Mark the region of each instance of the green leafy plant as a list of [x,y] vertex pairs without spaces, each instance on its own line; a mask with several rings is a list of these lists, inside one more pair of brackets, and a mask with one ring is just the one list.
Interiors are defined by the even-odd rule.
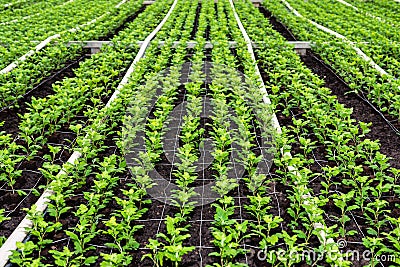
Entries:
[[147,254],[142,257],[142,259],[149,258],[153,261],[156,266],[163,266],[166,260],[173,262],[176,267],[182,259],[182,256],[189,252],[194,250],[196,248],[192,246],[183,246],[183,241],[190,237],[190,234],[182,234],[188,231],[188,226],[182,228],[178,226],[181,221],[181,217],[174,217],[166,216],[166,226],[167,232],[166,234],[162,233],[157,234],[157,237],[164,242],[153,239],[149,239],[149,244],[146,246],[151,249],[152,253]]
[[336,218],[340,223],[341,224],[341,228],[339,230],[341,237],[349,236],[353,235],[357,233],[357,231],[353,230],[347,231],[345,226],[347,222],[351,220],[347,213],[352,211],[358,209],[358,205],[349,205],[349,202],[353,199],[354,195],[354,191],[350,191],[349,193],[345,194],[338,195],[336,194],[332,195],[333,200],[336,207],[337,206],[341,211],[341,216]]

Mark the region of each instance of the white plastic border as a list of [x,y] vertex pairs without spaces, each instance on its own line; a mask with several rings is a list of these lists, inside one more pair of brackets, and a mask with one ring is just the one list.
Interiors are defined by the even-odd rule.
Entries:
[[368,12],[364,12],[362,11],[358,8],[349,3],[344,0],[336,0],[339,2],[359,12],[363,12],[366,15],[379,21],[385,21],[380,17],[376,16]]
[[[19,63],[24,61],[29,57],[41,50],[48,45],[51,41],[60,37],[63,32],[50,36],[36,46],[35,50],[31,50],[16,60],[0,71],[0,75],[5,74],[11,71],[18,66]],[[87,26],[88,26],[94,23],[98,20],[111,13],[109,11],[90,21],[71,29],[67,30],[69,32],[73,33],[77,31],[81,28]],[[128,0],[123,0],[115,6],[115,8],[119,9],[121,5],[125,4]],[[75,0],[73,0],[68,1],[71,2]]]
[[[0,249],[0,267],[4,267],[8,262],[9,257],[12,253],[12,251],[17,249],[16,242],[23,242],[27,235],[26,228],[30,228],[32,225],[32,221],[25,217],[5,242]],[[136,64],[144,55],[147,48],[150,42],[155,36],[165,23],[173,11],[178,1],[179,0],[175,0],[169,11],[161,22],[156,28],[145,40],[140,49],[133,62],[120,83],[117,88],[117,89],[107,103],[106,108],[115,100],[119,93],[121,88],[126,85],[130,76],[133,72]],[[37,210],[43,212],[46,210],[49,196],[53,195],[53,191],[46,189],[38,200],[35,204],[37,206]],[[81,153],[76,151],[75,151],[68,160],[68,163],[75,164],[76,160],[81,157]],[[57,175],[59,176],[65,174],[65,170],[61,170]]]
[[[261,84],[261,91],[263,95],[263,99],[266,104],[271,104],[270,100],[263,81],[258,67],[256,63],[256,59],[254,53],[251,40],[248,35],[237,14],[233,2],[233,0],[229,0],[231,6],[236,20],[244,38],[247,44],[248,51],[250,54],[254,63],[255,68]],[[313,227],[317,230],[319,229],[319,233],[321,237],[321,243],[326,244],[335,244],[336,242],[331,238],[326,239],[326,234],[324,225],[320,223],[314,223]],[[278,120],[275,114],[273,114],[272,119],[273,126],[278,133],[282,133],[282,131]],[[297,169],[289,165],[288,170],[299,176]],[[311,198],[311,194],[307,194],[302,196],[304,200]],[[286,152],[282,155],[292,157],[290,152]],[[337,248],[338,252],[340,250]]]
[[19,62],[23,62],[24,61],[29,57],[33,55],[34,53],[39,51],[49,44],[51,41],[60,37],[60,34],[56,34],[49,37],[36,46],[34,50],[32,50],[28,51],[28,52],[6,67],[0,71],[0,74],[5,74],[11,71],[18,66]]
[[[10,21],[0,23],[0,25],[8,25],[14,23],[15,23],[21,20],[25,20],[30,18],[39,14],[41,14],[41,12],[38,12],[38,13],[26,16],[23,17],[19,19],[15,19]],[[74,1],[75,0],[70,0],[60,5],[61,6],[63,6]]]
[[118,95],[120,93],[120,89],[128,82],[129,75],[130,76],[134,70],[136,63],[143,57],[145,52],[151,41],[166,22],[173,11],[178,1],[179,0],[174,0],[174,2],[165,17],[152,33],[145,39],[140,47],[140,49],[134,60],[121,82],[118,86],[116,91],[113,94],[108,102],[106,106],[107,108]]
[[367,62],[381,74],[379,75],[388,75],[388,73],[378,65],[359,48],[352,42],[350,41],[344,36],[332,30],[313,21],[303,16],[286,1],[285,0],[281,0],[281,2],[285,4],[285,6],[297,16],[305,19],[310,23],[317,27],[317,28],[338,38],[349,44],[356,52],[361,58]]

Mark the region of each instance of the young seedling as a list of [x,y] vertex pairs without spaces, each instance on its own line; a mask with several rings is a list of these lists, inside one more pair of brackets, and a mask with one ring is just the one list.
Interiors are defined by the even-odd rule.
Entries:
[[387,223],[387,219],[382,219],[384,216],[384,214],[388,214],[389,210],[384,209],[388,204],[389,203],[385,200],[375,199],[375,201],[373,202],[368,203],[366,207],[365,208],[365,216],[367,220],[371,227],[369,228],[368,228],[367,232],[373,236],[378,237],[380,237],[380,229]]
[[142,257],[142,260],[146,258],[150,258],[156,266],[164,266],[164,261],[169,261],[174,263],[174,266],[178,267],[180,262],[182,261],[182,256],[194,250],[196,248],[193,246],[184,246],[183,241],[190,237],[190,234],[182,234],[188,231],[189,224],[183,228],[178,226],[181,222],[181,218],[177,217],[173,217],[167,216],[166,220],[166,224],[167,234],[161,233],[156,234],[158,239],[165,241],[163,242],[156,239],[149,239],[149,244],[145,245],[152,250],[152,253],[147,254]]
[[357,233],[358,232],[354,230],[346,231],[346,223],[350,221],[351,220],[347,213],[352,211],[353,210],[358,209],[358,205],[351,205],[347,204],[354,198],[354,191],[351,191],[346,194],[342,194],[338,195],[336,194],[332,195],[333,200],[336,207],[337,206],[341,211],[341,216],[335,218],[340,222],[341,228],[339,229],[339,233],[341,237],[351,236]]
[[332,179],[340,174],[340,170],[338,166],[333,167],[327,166],[328,167],[323,167],[322,170],[324,171],[324,175],[325,181],[321,181],[321,185],[322,185],[324,189],[321,190],[325,198],[328,197],[330,191],[330,187],[336,183],[332,181]]

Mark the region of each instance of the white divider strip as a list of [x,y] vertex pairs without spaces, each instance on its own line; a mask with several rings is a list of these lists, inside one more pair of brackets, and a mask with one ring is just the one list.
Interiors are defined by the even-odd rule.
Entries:
[[[40,44],[35,47],[35,50],[31,50],[6,67],[0,71],[0,74],[4,74],[9,72],[11,71],[18,66],[19,63],[24,61],[29,57],[33,55],[34,53],[39,51],[45,47],[49,44],[51,40],[59,38],[63,32],[54,35],[49,37],[40,43]],[[88,26],[94,23],[98,20],[111,13],[109,11],[90,21],[76,27],[68,30],[68,32],[74,33],[83,27]],[[127,0],[123,0],[118,4],[114,7],[118,9],[123,4],[127,2]],[[73,0],[68,1],[71,2],[75,0]]]
[[[0,23],[0,25],[8,25],[14,23],[15,23],[21,20],[25,20],[37,15],[39,15],[43,12],[38,12],[38,13],[26,16],[23,17],[19,19],[15,19],[10,21]],[[62,4],[59,6],[63,6],[74,1],[75,0],[69,0],[69,1]]]
[[60,34],[56,34],[49,37],[43,41],[35,47],[35,50],[31,50],[29,51],[25,54],[12,63],[2,70],[1,69],[0,74],[4,74],[9,72],[13,70],[16,66],[17,68],[18,63],[21,62],[25,61],[28,57],[32,56],[35,52],[39,51],[42,49],[54,39],[59,38],[60,36]]
[[[26,228],[32,227],[32,221],[25,216],[24,218],[13,232],[8,238],[0,249],[0,267],[4,267],[8,263],[9,257],[12,253],[12,251],[17,249],[16,242],[23,242],[27,235]],[[53,195],[53,191],[46,189],[38,200],[35,204],[37,206],[37,210],[43,212],[47,208],[48,198]],[[73,164],[82,155],[78,152],[74,152],[68,160],[68,163]],[[58,174],[58,176],[66,174],[64,170],[61,170]]]
[[357,11],[360,10],[358,8],[343,0],[336,0],[339,2],[343,4],[352,8]]
[[379,21],[384,21],[383,19],[368,12],[364,12],[358,8],[349,3],[344,0],[336,0],[339,2],[359,12],[363,12],[366,15]]
[[118,95],[120,93],[120,89],[126,84],[127,84],[129,78],[131,74],[134,70],[135,66],[139,60],[143,57],[146,50],[151,41],[162,27],[165,23],[173,11],[178,1],[179,0],[175,0],[169,11],[161,22],[156,28],[144,41],[140,47],[140,49],[133,62],[126,73],[121,82],[118,86],[116,91],[113,94],[108,102],[106,106],[107,107],[111,104]]
[[121,6],[127,2],[127,0],[124,0],[115,6],[117,9],[121,7],[119,6]]
[[75,32],[82,28],[90,25],[94,23],[98,20],[99,20],[105,16],[110,14],[109,10],[108,12],[105,13],[98,17],[93,19],[90,21],[76,27],[68,30],[68,32],[74,33]]
[[307,21],[315,26],[319,29],[328,33],[340,39],[341,39],[350,45],[356,52],[361,58],[367,62],[381,74],[379,75],[388,75],[388,73],[378,65],[360,49],[356,46],[344,36],[332,30],[313,21],[303,16],[286,1],[285,0],[281,0],[286,6],[289,10],[293,12],[296,16],[306,19]]
[[[263,99],[266,104],[272,104],[268,96],[261,74],[257,65],[252,45],[252,42],[240,20],[239,16],[236,12],[233,2],[233,0],[229,0],[231,6],[236,20],[244,38],[247,44],[248,51],[254,63],[255,68],[261,84],[261,90],[263,94]],[[320,229],[319,233],[322,240],[319,240],[324,244],[335,244],[335,241],[331,238],[327,239],[324,225],[320,223],[314,223],[314,229]],[[280,125],[275,113],[274,113],[272,118],[272,122],[275,129],[278,133],[282,133]],[[300,175],[297,169],[291,166],[288,166],[289,171],[295,173],[296,175]],[[308,192],[307,194],[303,195],[303,199],[308,199],[312,197]],[[282,155],[291,157],[290,152],[286,152]],[[338,252],[340,250],[337,248]]]
[[[5,242],[0,249],[0,267],[4,267],[8,262],[9,257],[12,253],[12,251],[17,249],[16,242],[23,242],[27,235],[26,228],[30,228],[32,225],[32,221],[25,217]],[[145,40],[133,62],[121,82],[118,86],[112,97],[107,103],[106,108],[114,101],[119,93],[119,89],[120,89],[128,82],[129,76],[134,72],[134,67],[139,60],[143,57],[148,46],[150,42],[165,23],[174,9],[178,1],[179,0],[175,0],[169,11],[161,22],[156,28]],[[35,204],[37,206],[37,210],[43,212],[46,210],[49,197],[55,193],[51,190],[47,188]],[[75,151],[68,160],[67,162],[74,165],[76,161],[81,157],[81,152]],[[63,169],[56,175],[58,176],[67,174]]]
[[[9,21],[5,22],[1,22],[0,25],[6,25],[14,23],[20,21],[17,19],[16,19]],[[30,16],[26,16],[22,18],[23,20],[28,19],[33,15],[28,15]]]

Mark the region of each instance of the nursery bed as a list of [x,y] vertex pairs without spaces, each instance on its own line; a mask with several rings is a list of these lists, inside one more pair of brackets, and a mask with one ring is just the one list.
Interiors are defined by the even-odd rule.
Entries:
[[[297,35],[264,7],[250,1],[206,0],[187,2],[180,0],[159,0],[147,3],[112,27],[114,32],[97,39],[77,39],[65,41],[65,46],[72,50],[77,44],[83,52],[62,69],[52,71],[34,88],[18,99],[18,105],[0,111],[1,131],[0,140],[12,140],[1,144],[0,157],[12,159],[33,149],[32,159],[25,158],[14,166],[23,172],[12,188],[5,183],[0,188],[0,246],[6,240],[8,249],[0,248],[0,265],[17,266],[32,266],[35,261],[47,266],[200,266],[356,266],[397,266],[400,256],[397,246],[400,210],[400,153],[399,122],[350,89],[344,77],[323,61],[310,42],[294,43]],[[28,145],[29,138],[20,127],[41,125],[32,136],[40,146],[36,151]],[[376,256],[392,256],[389,260],[367,259],[363,253],[368,252]],[[0,175],[12,166],[0,163]],[[361,253],[362,258],[351,258],[347,253]],[[87,48],[92,49],[90,59],[83,55]],[[67,103],[61,111],[53,103]],[[41,123],[48,115],[54,124]],[[53,108],[55,112],[45,114],[46,108]],[[13,144],[23,146],[12,152]],[[191,192],[202,189],[200,197]],[[300,46],[308,51],[293,51]],[[42,168],[55,170],[49,174]]]

